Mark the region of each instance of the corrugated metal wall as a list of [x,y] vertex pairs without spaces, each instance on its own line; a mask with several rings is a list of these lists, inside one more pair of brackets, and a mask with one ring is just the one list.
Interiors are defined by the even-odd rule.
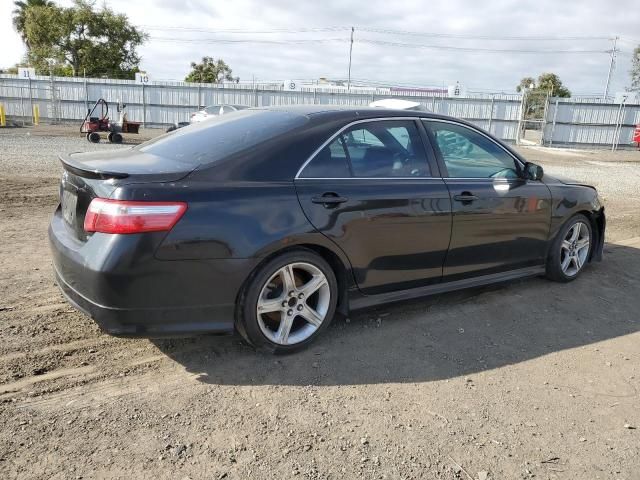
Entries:
[[39,105],[42,121],[79,121],[85,116],[87,109],[99,98],[103,98],[114,106],[119,100],[127,104],[128,119],[144,122],[147,127],[161,127],[180,122],[188,121],[192,112],[200,106],[222,103],[258,106],[304,104],[367,105],[372,101],[391,97],[419,102],[435,113],[453,116],[468,120],[501,138],[510,141],[516,140],[520,115],[521,101],[518,95],[499,94],[493,95],[482,94],[482,98],[447,98],[424,92],[407,93],[387,92],[382,89],[376,93],[346,92],[342,90],[329,88],[317,89],[306,88],[299,91],[285,91],[280,85],[270,84],[249,85],[245,84],[201,85],[182,82],[152,82],[144,86],[129,80],[70,78],[66,77],[37,77],[33,79],[21,79],[14,75],[0,75],[0,100],[5,106],[8,116],[18,119],[30,120],[33,105]]
[[607,145],[618,144],[622,146],[631,144],[635,125],[640,124],[640,105],[622,104],[608,104],[597,102],[577,102],[570,99],[551,99],[547,111],[543,141],[545,145],[568,145],[572,144],[593,145]]

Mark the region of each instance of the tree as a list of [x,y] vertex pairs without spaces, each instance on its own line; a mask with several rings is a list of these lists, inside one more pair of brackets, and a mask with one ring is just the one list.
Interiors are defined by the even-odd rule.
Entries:
[[634,49],[632,59],[631,82],[630,91],[640,92],[640,45]]
[[201,63],[191,62],[191,72],[186,76],[185,81],[187,82],[210,83],[219,83],[224,80],[239,82],[239,77],[233,77],[231,68],[221,59],[215,60],[214,58],[204,56]]
[[99,11],[87,0],[75,0],[73,7],[65,8],[52,4],[27,7],[25,16],[24,29],[26,38],[25,42],[28,48],[27,57],[32,66],[41,73],[52,73],[64,75],[82,75],[94,76],[105,75],[123,78],[132,78],[139,69],[140,58],[135,49],[148,38],[146,34],[132,25],[124,14],[117,14],[104,5]]
[[537,86],[538,89],[544,92],[548,92],[550,97],[556,97],[567,98],[572,96],[570,90],[565,87],[559,77],[559,76],[553,73],[543,73],[538,77]]
[[542,73],[538,78],[536,82],[533,77],[524,77],[516,87],[516,92],[521,92],[527,90],[531,92],[547,94],[552,97],[558,97],[567,98],[571,96],[571,92],[565,87],[557,74],[551,73]]
[[535,79],[532,77],[524,77],[516,88],[516,91],[519,93],[527,89],[530,89],[532,85],[535,87]]
[[54,4],[48,0],[25,0],[27,1],[18,0],[14,2],[15,8],[13,11],[13,19],[12,19],[14,27],[28,47],[27,39],[25,30],[25,26],[27,11],[32,7],[50,6]]
[[516,87],[516,92],[526,92],[525,101],[525,119],[540,119],[544,116],[545,105],[548,97],[570,97],[571,93],[563,84],[558,75],[553,73],[542,73],[535,81],[533,77],[524,77]]

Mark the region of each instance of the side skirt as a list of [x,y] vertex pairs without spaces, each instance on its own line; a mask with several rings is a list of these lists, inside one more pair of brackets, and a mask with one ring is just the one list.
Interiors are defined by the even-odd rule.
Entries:
[[382,304],[402,301],[426,296],[503,282],[540,275],[545,273],[545,266],[536,266],[515,270],[438,284],[412,289],[367,296],[363,295],[356,290],[350,291],[349,309],[352,311]]

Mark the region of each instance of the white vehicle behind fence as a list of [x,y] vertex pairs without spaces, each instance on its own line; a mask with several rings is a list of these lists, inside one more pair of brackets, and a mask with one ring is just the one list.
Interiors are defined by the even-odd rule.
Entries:
[[383,108],[405,110],[428,111],[421,103],[417,102],[409,101],[401,99],[396,99],[390,98],[374,101],[369,104],[370,107]]
[[200,110],[191,114],[190,123],[196,123],[201,122],[209,118],[215,117],[221,115],[226,114],[245,109],[249,108],[248,106],[240,105],[232,105],[220,104],[218,105],[212,105],[200,108]]

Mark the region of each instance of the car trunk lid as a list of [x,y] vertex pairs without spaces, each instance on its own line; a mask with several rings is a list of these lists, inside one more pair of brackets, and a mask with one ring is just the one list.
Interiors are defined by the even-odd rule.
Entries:
[[174,158],[168,158],[130,148],[107,152],[72,153],[59,156],[65,170],[84,178],[118,180],[129,179],[118,184],[124,184],[141,181],[150,182],[162,181],[160,182],[177,181],[190,173],[198,167],[192,163],[178,161]]
[[84,220],[90,203],[95,197],[109,198],[118,187],[134,183],[158,183],[175,182],[187,176],[196,169],[197,165],[182,163],[175,160],[131,149],[122,149],[118,151],[64,154],[59,157],[63,165],[64,169],[60,185],[60,194],[61,216],[75,237],[81,241],[86,241],[90,235],[84,229]]

